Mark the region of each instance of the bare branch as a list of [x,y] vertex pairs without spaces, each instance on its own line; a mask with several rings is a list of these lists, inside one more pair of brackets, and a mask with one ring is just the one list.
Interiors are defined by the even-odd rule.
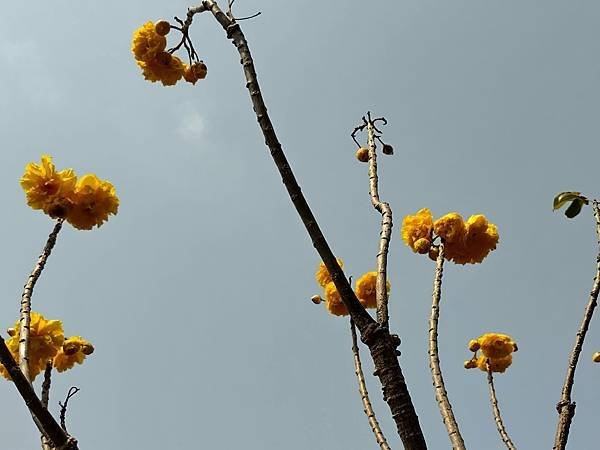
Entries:
[[223,28],[239,52],[248,90],[258,122],[268,147],[292,202],[305,226],[314,246],[328,270],[345,306],[361,334],[361,339],[369,348],[376,369],[375,373],[380,379],[383,391],[383,398],[389,405],[400,436],[407,450],[426,450],[425,440],[396,355],[396,349],[400,342],[399,338],[380,326],[368,313],[360,303],[337,262],[297,182],[278,140],[263,100],[251,54],[244,35],[238,23],[231,20],[213,0],[203,0],[200,8],[211,12],[217,21]]
[[[375,137],[375,126],[369,111],[368,114],[367,127],[368,139],[369,161],[369,189],[372,205],[382,215],[380,237],[377,258],[377,273],[376,288],[377,310],[377,321],[385,329],[389,328],[388,298],[387,285],[387,259],[393,224],[392,211],[388,203],[380,200],[378,188],[377,159]],[[383,117],[375,120],[381,120],[387,123]]]
[[454,450],[465,450],[465,445],[449,401],[442,374],[440,365],[438,347],[438,330],[439,308],[441,297],[441,289],[443,272],[444,254],[445,254],[443,241],[439,246],[439,253],[437,259],[433,289],[431,315],[429,321],[429,359],[436,399],[452,445]]
[[36,283],[40,276],[56,242],[56,238],[62,227],[63,219],[59,219],[55,225],[36,264],[25,285],[22,295],[20,315],[20,330],[19,353],[20,368],[27,380],[31,382],[29,367],[29,340],[31,304],[31,297]]
[[72,386],[69,390],[64,403],[59,402],[59,406],[61,407],[60,414],[60,421],[62,429],[67,433],[66,422],[66,415],[67,411],[68,403],[71,397],[72,397],[80,391],[79,387]]
[[488,359],[486,361],[487,373],[487,377],[489,388],[490,394],[490,398],[492,406],[494,418],[497,428],[502,440],[506,446],[510,450],[517,450],[507,433],[505,428],[501,417],[497,399],[495,390],[494,386],[492,370]]
[[31,412],[34,419],[40,426],[43,432],[52,442],[54,446],[62,450],[77,450],[78,448],[76,439],[67,435],[48,411],[42,404],[29,381],[24,375],[12,356],[3,339],[0,336],[0,362],[8,372],[12,380],[28,408]]
[[575,344],[569,358],[569,362],[560,400],[556,406],[559,416],[553,450],[564,450],[566,447],[571,423],[575,414],[576,403],[571,401],[571,395],[574,382],[575,371],[587,331],[593,315],[594,310],[597,305],[597,301],[600,290],[600,209],[598,200],[594,199],[592,202],[592,207],[596,223],[596,231],[598,243],[598,252],[596,260],[596,271],[588,303],[585,309],[583,318],[576,336]]
[[363,405],[365,414],[367,415],[369,423],[374,434],[378,444],[382,450],[391,450],[384,436],[376,417],[370,401],[362,368],[357,341],[357,336],[354,322],[350,318],[350,324],[352,339],[352,350],[354,358],[355,370],[359,385],[359,391]]

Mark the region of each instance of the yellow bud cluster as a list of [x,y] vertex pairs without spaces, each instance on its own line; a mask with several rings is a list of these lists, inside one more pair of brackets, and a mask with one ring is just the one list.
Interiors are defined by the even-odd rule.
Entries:
[[[487,372],[488,366],[492,372],[503,373],[512,363],[512,354],[518,350],[516,342],[508,335],[497,333],[486,333],[476,339],[469,341],[468,347],[474,354],[470,360],[465,361],[464,366],[467,369],[478,368],[483,371]],[[481,351],[482,355],[478,355],[477,351]]]

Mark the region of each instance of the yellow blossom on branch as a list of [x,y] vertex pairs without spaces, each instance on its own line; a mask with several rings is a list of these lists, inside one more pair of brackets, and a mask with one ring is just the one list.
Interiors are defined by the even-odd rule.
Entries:
[[[402,223],[402,231],[401,229],[402,238],[408,246],[416,252],[425,247],[423,240],[419,243],[419,247],[414,246],[419,239],[424,239],[431,243],[431,235],[433,228],[433,219],[430,209],[424,208],[417,212],[414,216],[409,215],[405,217]],[[428,247],[425,253],[429,251]]]
[[497,333],[486,333],[479,337],[477,340],[480,349],[485,356],[489,358],[501,358],[506,356],[517,350],[517,345],[509,335]]
[[[377,271],[372,271],[364,274],[357,280],[355,292],[357,297],[362,305],[366,308],[377,308],[376,293],[376,289]],[[388,294],[389,293],[391,286],[390,282],[386,281]]]
[[485,257],[493,250],[495,249],[499,240],[499,236],[497,228],[494,224],[489,223],[487,219],[484,215],[472,215],[466,223],[465,237],[463,241],[449,242],[446,248],[446,258],[458,264],[465,264],[469,263],[473,264],[482,262]]
[[[315,278],[317,282],[321,287],[325,287],[329,283],[332,281],[331,275],[323,262],[321,261],[315,274]],[[344,265],[343,262],[340,258],[336,258],[338,264],[342,269]]]
[[486,372],[488,371],[486,363],[489,362],[490,368],[492,372],[504,373],[507,368],[512,364],[512,355],[510,354],[506,356],[501,358],[489,358],[483,355],[479,356],[477,359],[477,367],[482,371]]
[[71,169],[66,169],[61,171],[57,171],[50,155],[42,155],[40,165],[32,162],[27,164],[23,175],[20,180],[20,183],[25,192],[28,205],[34,209],[41,210],[53,218],[65,218],[71,203],[69,198],[74,191],[77,179],[75,172]]
[[446,244],[462,241],[465,237],[466,227],[462,217],[457,213],[450,213],[443,216],[434,222],[433,229],[435,234],[440,237],[443,238]]
[[185,67],[184,63],[177,57],[172,55],[168,52],[162,51],[153,58],[149,60],[137,61],[138,64],[142,70],[145,79],[152,82],[160,81],[165,86],[175,85],[184,75]]
[[110,214],[117,214],[118,210],[119,202],[114,186],[110,182],[101,180],[95,174],[87,174],[78,181],[73,194],[73,206],[67,216],[67,221],[73,226],[78,229],[89,230],[96,226],[100,227],[107,220]]
[[341,296],[333,282],[330,282],[325,285],[326,307],[329,312],[334,315],[341,316],[349,315],[346,307],[342,301]]
[[[44,370],[47,362],[53,359],[63,344],[64,340],[64,334],[61,321],[57,320],[47,320],[41,314],[31,311],[30,316],[29,353],[28,357],[29,363],[30,379],[33,381],[37,375]],[[20,363],[19,351],[20,329],[20,321],[17,321],[14,327],[15,333],[5,342],[16,362]],[[8,379],[10,379],[7,371],[0,363],[0,375]]]
[[165,50],[167,42],[164,35],[159,35],[156,31],[154,23],[152,21],[148,21],[134,32],[131,49],[137,61],[152,61],[157,55]]
[[63,372],[73,367],[75,363],[82,364],[88,354],[89,355],[94,352],[94,347],[86,340],[79,336],[72,336],[65,340],[62,346],[57,353],[53,360],[53,367],[59,372]]

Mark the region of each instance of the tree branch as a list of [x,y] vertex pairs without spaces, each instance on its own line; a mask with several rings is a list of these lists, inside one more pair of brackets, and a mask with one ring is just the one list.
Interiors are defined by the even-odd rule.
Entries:
[[31,298],[33,291],[35,285],[40,276],[56,242],[56,238],[62,227],[63,220],[59,219],[55,225],[36,264],[25,285],[22,295],[20,314],[20,330],[19,353],[20,368],[27,380],[31,382],[31,378],[29,370],[29,342],[31,303]]
[[369,189],[372,203],[374,207],[382,216],[380,237],[377,258],[377,273],[376,288],[377,310],[377,322],[384,328],[389,328],[388,298],[387,285],[387,258],[389,250],[389,245],[393,224],[391,208],[387,202],[382,202],[379,197],[378,186],[377,161],[375,138],[375,127],[369,111],[368,113],[367,127],[369,158]]
[[594,199],[592,202],[592,207],[596,223],[596,231],[598,243],[598,254],[596,260],[596,271],[588,303],[585,309],[583,318],[576,336],[575,344],[569,358],[569,362],[560,400],[556,406],[559,416],[553,450],[564,450],[566,447],[571,423],[575,414],[576,403],[571,401],[571,395],[574,382],[575,371],[583,345],[585,337],[589,327],[597,301],[600,290],[600,209],[598,200]]
[[74,438],[67,435],[48,411],[42,404],[29,381],[24,375],[12,356],[3,339],[0,336],[0,362],[6,369],[29,410],[42,429],[42,431],[52,442],[54,446],[61,450],[78,450],[77,442]]
[[381,449],[382,450],[391,450],[384,436],[376,417],[370,401],[362,368],[357,341],[357,336],[354,322],[350,318],[350,324],[352,339],[352,350],[354,358],[355,370],[359,385],[359,391],[363,405],[365,414],[367,415],[369,423],[374,434],[377,442]]
[[203,0],[201,6],[188,10],[188,15],[209,10],[225,31],[239,52],[248,90],[258,122],[272,157],[278,169],[291,200],[305,226],[315,248],[326,266],[343,301],[361,334],[361,340],[369,347],[376,369],[375,373],[380,379],[383,391],[383,398],[389,405],[401,439],[408,450],[426,450],[425,440],[396,355],[396,349],[400,342],[397,336],[390,335],[388,331],[377,324],[360,303],[337,262],[297,182],[278,140],[266,108],[258,82],[251,54],[244,35],[238,23],[228,17],[213,0]]
[[449,401],[442,374],[440,365],[438,347],[438,329],[439,309],[443,271],[444,255],[445,251],[443,241],[439,246],[439,253],[437,259],[433,289],[431,315],[429,321],[429,359],[436,399],[453,448],[457,450],[465,450],[465,445]]
[[494,418],[497,428],[502,440],[506,446],[510,450],[517,450],[507,433],[505,428],[501,417],[497,399],[495,390],[494,386],[492,370],[488,360],[486,360],[487,373],[487,377],[489,388],[490,394],[490,398],[492,406]]

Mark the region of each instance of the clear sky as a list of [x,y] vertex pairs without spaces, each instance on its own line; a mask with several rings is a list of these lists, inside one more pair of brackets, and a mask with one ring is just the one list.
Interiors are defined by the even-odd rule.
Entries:
[[[201,83],[167,88],[143,80],[129,50],[133,31],[146,21],[185,15],[188,2],[150,0],[7,2],[0,29],[0,137],[0,194],[5,206],[0,237],[0,317],[3,330],[17,319],[21,289],[53,225],[46,216],[27,207],[18,181],[26,164],[49,152],[59,168],[73,167],[80,175],[90,171],[114,182],[121,200],[120,213],[101,228],[85,233],[66,226],[33,295],[33,309],[62,320],[67,334],[81,334],[93,342],[97,351],[81,366],[54,378],[51,407],[55,414],[70,385],[83,389],[72,401],[67,421],[84,450],[225,448],[306,450],[376,448],[361,405],[353,370],[348,323],[309,302],[319,290],[313,278],[319,260],[283,188],[252,113],[237,53],[211,15],[197,17],[191,33],[209,76]],[[569,354],[593,280],[596,247],[591,209],[571,221],[550,209],[555,193],[574,189],[598,197],[600,82],[599,2],[591,1],[433,1],[419,0],[298,2],[237,0],[238,16],[262,11],[261,17],[241,23],[253,52],[261,86],[278,135],[300,183],[332,247],[354,277],[375,268],[380,217],[370,206],[366,165],[356,162],[350,132],[368,109],[389,119],[383,139],[395,147],[394,157],[380,157],[380,194],[393,208],[395,223],[390,254],[391,328],[402,337],[401,362],[430,449],[450,447],[435,401],[427,359],[427,325],[434,263],[411,252],[398,237],[401,218],[427,206],[438,216],[454,210],[466,216],[484,212],[500,229],[500,246],[480,266],[447,266],[441,307],[440,340],[442,366],[450,398],[469,449],[503,449],[492,419],[484,373],[462,369],[468,340],[490,330],[511,334],[520,346],[512,367],[496,381],[505,423],[518,448],[551,448],[557,418],[556,409]],[[591,353],[600,350],[600,325],[596,317],[582,354],[574,391],[577,410],[568,448],[585,450],[597,447],[600,366],[591,363]],[[0,379],[1,448],[23,450],[39,446],[34,426],[14,387]],[[402,448],[375,378],[366,380],[384,431],[394,449]],[[363,349],[366,373],[373,370]]]

